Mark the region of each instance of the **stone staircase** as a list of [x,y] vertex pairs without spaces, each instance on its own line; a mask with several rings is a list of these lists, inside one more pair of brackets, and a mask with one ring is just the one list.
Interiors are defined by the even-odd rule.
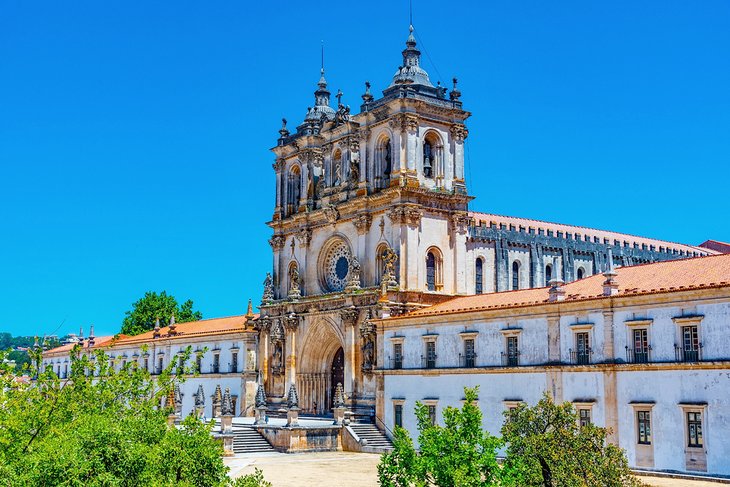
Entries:
[[236,454],[256,453],[267,452],[274,452],[276,451],[260,433],[256,429],[249,427],[238,427],[234,426],[233,431],[234,436],[233,443],[233,452]]
[[361,443],[364,451],[376,453],[381,453],[389,451],[393,449],[392,441],[372,423],[351,423],[349,426],[357,435],[362,440],[366,440],[365,444]]

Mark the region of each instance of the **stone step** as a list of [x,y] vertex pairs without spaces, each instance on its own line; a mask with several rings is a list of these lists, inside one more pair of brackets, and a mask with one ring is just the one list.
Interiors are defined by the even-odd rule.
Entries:
[[393,450],[393,445],[389,438],[374,425],[373,424],[353,423],[350,426],[360,439],[365,440],[366,444],[362,446],[369,451],[376,451],[381,452]]
[[233,431],[234,436],[233,441],[233,452],[237,454],[242,453],[247,453],[270,452],[275,450],[259,432],[249,427],[241,426],[238,427],[234,426]]

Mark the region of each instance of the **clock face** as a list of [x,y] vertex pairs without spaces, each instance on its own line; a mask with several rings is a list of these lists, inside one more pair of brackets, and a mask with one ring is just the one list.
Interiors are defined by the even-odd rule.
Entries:
[[344,290],[347,285],[351,256],[349,248],[345,242],[339,240],[325,249],[326,253],[323,260],[323,279],[328,292],[336,292]]

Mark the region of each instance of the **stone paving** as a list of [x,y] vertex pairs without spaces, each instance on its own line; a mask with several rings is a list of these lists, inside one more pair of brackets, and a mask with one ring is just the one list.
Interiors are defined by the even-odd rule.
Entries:
[[[303,487],[307,486],[328,487],[378,487],[377,478],[377,466],[380,455],[374,454],[343,452],[323,452],[321,453],[309,453],[289,454],[275,453],[257,454],[227,458],[225,462],[231,469],[230,476],[235,477],[252,473],[256,467],[263,471],[265,479],[271,482],[274,487]],[[725,484],[715,482],[682,480],[652,477],[641,477],[646,484],[653,487],[719,487]]]

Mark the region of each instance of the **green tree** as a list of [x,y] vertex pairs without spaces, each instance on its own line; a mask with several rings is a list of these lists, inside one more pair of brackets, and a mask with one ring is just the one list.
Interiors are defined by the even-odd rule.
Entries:
[[394,450],[382,456],[378,469],[380,484],[385,487],[429,486],[450,487],[473,487],[499,484],[500,471],[496,459],[496,451],[501,445],[501,440],[482,430],[482,415],[477,403],[478,387],[473,389],[465,388],[465,400],[461,409],[448,407],[443,412],[444,426],[432,424],[427,405],[418,402],[416,406],[416,415],[419,434],[418,440],[420,449],[416,451],[407,432],[397,426],[394,435]]
[[[128,362],[120,371],[110,367],[110,358],[101,349],[88,356],[77,346],[71,354],[71,373],[69,381],[62,381],[50,370],[41,372],[30,366],[37,379],[29,385],[17,380],[8,364],[4,364],[5,352],[0,352],[0,486],[135,486],[144,485],[167,486],[231,486],[222,457],[222,446],[210,435],[212,424],[206,424],[191,416],[185,419],[179,428],[167,426],[166,419],[171,410],[161,406],[164,397],[183,379],[182,374],[172,374],[179,364],[171,364],[160,375],[152,377],[148,372]],[[39,350],[31,352],[32,363],[37,363]],[[187,361],[192,353],[188,347],[182,358]],[[188,367],[184,373],[194,373]]]
[[607,430],[593,425],[579,426],[577,414],[569,402],[557,406],[547,394],[532,408],[523,404],[505,414],[506,420],[502,429],[503,439],[508,443],[507,454],[504,466],[504,484],[529,487],[574,487],[638,486],[643,485],[631,473],[623,450],[606,442]]
[[179,305],[175,297],[167,294],[164,290],[159,293],[148,291],[144,296],[132,305],[132,310],[126,312],[121,329],[121,333],[127,335],[137,335],[153,329],[156,321],[159,317],[162,326],[166,325],[174,314],[176,322],[185,322],[202,320],[202,313],[193,309],[193,300],[188,300]]

